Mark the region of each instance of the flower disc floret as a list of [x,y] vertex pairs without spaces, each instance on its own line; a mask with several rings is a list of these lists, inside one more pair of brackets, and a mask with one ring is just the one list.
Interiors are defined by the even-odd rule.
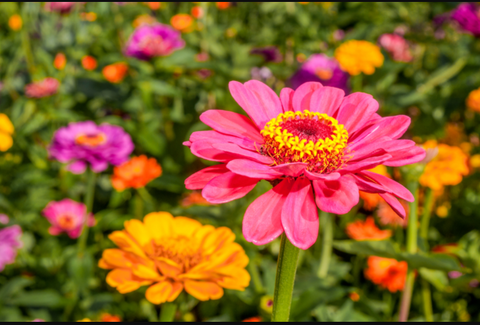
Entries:
[[308,164],[308,169],[319,173],[329,172],[338,169],[344,163],[346,150],[348,139],[348,134],[343,125],[339,124],[337,120],[325,114],[317,113],[304,110],[304,112],[288,112],[280,114],[275,118],[269,121],[260,132],[263,135],[265,142],[261,149],[261,153],[269,156],[274,159],[276,165],[295,162],[302,162]]

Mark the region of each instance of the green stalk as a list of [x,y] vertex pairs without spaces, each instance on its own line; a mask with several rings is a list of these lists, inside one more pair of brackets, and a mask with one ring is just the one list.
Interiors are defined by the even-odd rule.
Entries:
[[423,306],[425,319],[428,322],[433,322],[433,312],[432,308],[431,295],[430,286],[428,282],[424,279],[423,278],[421,279],[422,289]]
[[361,72],[360,74],[351,77],[352,83],[352,92],[359,92],[362,90],[363,76]]
[[319,270],[318,268],[317,276],[320,278],[324,278],[327,276],[330,262],[332,253],[333,233],[333,215],[323,211],[321,211],[320,216],[320,221],[323,229],[322,240],[322,249]]
[[425,195],[425,200],[422,217],[420,227],[420,237],[425,240],[425,244],[427,244],[428,236],[429,223],[433,206],[433,198],[434,200],[433,190],[427,187]]
[[[409,204],[410,212],[408,220],[407,231],[407,235],[406,252],[414,255],[417,251],[417,240],[418,230],[417,224],[418,220],[417,209],[418,187],[418,181],[412,181],[407,184],[407,188],[413,193],[414,197],[414,201]],[[399,317],[399,321],[407,321],[411,302],[411,298],[413,290],[414,282],[414,270],[409,266],[407,273],[406,281],[402,295],[400,307]]]
[[290,310],[295,277],[299,252],[299,248],[295,247],[286,237],[285,233],[283,233],[281,239],[280,251],[278,256],[273,305],[272,317],[271,322],[285,322],[289,320]]
[[248,270],[251,276],[252,281],[254,285],[255,291],[256,293],[260,294],[264,292],[265,292],[260,276],[256,263],[254,261],[250,261],[248,265]]
[[134,210],[135,218],[142,220],[143,218],[144,202],[142,198],[138,192],[137,192],[135,196],[135,203]]
[[[87,216],[92,211],[94,195],[96,178],[96,173],[89,168],[86,170],[87,176],[87,187],[84,202],[87,208]],[[78,257],[82,257],[85,250],[88,236],[89,229],[88,224],[88,216],[84,221],[82,229],[81,235],[78,242]]]
[[171,302],[167,302],[167,303],[162,304],[160,313],[159,317],[159,321],[162,322],[173,322],[175,317],[176,309],[177,311],[177,306],[175,303]]

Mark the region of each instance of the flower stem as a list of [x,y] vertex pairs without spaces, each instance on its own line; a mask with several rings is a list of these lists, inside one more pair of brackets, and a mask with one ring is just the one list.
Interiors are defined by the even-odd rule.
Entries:
[[317,274],[318,278],[324,278],[327,276],[332,253],[333,233],[333,215],[323,211],[321,211],[320,216],[320,221],[323,229],[322,240],[322,249],[321,254],[320,265]]
[[253,285],[254,283],[255,292],[259,294],[265,292],[260,276],[256,263],[254,261],[250,261],[248,265],[248,269],[252,279]]
[[[411,254],[415,254],[417,251],[417,240],[418,230],[417,224],[418,220],[417,211],[418,185],[418,181],[414,181],[407,184],[407,188],[413,193],[414,197],[414,201],[409,204],[410,210],[408,219],[407,232],[407,238],[406,249],[407,253]],[[400,307],[399,317],[399,321],[407,321],[411,302],[411,298],[413,290],[414,282],[414,270],[409,266],[407,273],[406,282],[403,290]]]
[[78,242],[78,256],[81,258],[85,250],[88,236],[89,229],[88,224],[88,214],[92,212],[93,203],[95,187],[96,177],[96,173],[91,170],[92,169],[87,169],[87,184],[86,193],[84,198],[84,202],[86,206],[87,210],[82,229],[81,235]]
[[428,322],[433,322],[433,315],[431,299],[431,295],[430,286],[428,282],[424,279],[423,278],[421,279],[422,289],[423,306],[425,319]]
[[273,305],[272,317],[271,321],[280,322],[285,322],[289,320],[290,310],[295,277],[298,259],[299,249],[292,244],[286,237],[285,233],[283,233],[281,239],[280,251],[278,256]]
[[143,217],[144,201],[143,200],[139,193],[137,191],[135,198],[135,204],[134,208],[135,218],[136,218],[142,221]]
[[424,204],[422,217],[420,227],[420,237],[425,240],[425,244],[427,244],[428,235],[429,223],[432,210],[433,206],[433,198],[434,200],[433,190],[427,187],[425,195],[425,200]]
[[176,309],[177,311],[177,306],[175,303],[171,302],[167,302],[162,304],[160,313],[159,317],[159,321],[162,322],[173,322],[175,317]]

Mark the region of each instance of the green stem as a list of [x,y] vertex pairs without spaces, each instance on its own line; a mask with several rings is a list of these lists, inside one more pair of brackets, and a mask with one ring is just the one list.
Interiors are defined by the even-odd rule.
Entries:
[[256,293],[260,294],[264,292],[265,292],[260,276],[256,263],[254,261],[250,261],[248,265],[248,269],[251,276],[252,281],[254,285],[255,291]]
[[320,221],[323,229],[322,240],[322,249],[319,270],[318,268],[317,276],[320,278],[324,278],[327,276],[330,262],[332,253],[333,233],[333,215],[323,211],[321,211],[320,216]]
[[[418,187],[418,182],[414,181],[407,184],[407,188],[413,193],[414,197],[414,201],[409,204],[410,210],[408,220],[407,231],[407,235],[406,252],[410,254],[415,254],[417,251],[417,245],[418,225],[417,227],[418,220],[417,209]],[[411,302],[411,298],[413,290],[414,282],[414,270],[409,266],[407,273],[406,281],[402,295],[400,307],[399,317],[399,321],[407,321]]]
[[140,196],[145,202],[152,202],[154,201],[152,196],[150,194],[145,187],[141,187],[137,189],[137,192]]
[[137,193],[135,197],[135,204],[134,208],[135,212],[135,218],[136,218],[142,221],[143,217],[144,201],[143,200],[137,191]]
[[430,285],[429,284],[426,280],[422,278],[421,280],[422,288],[423,307],[424,311],[425,320],[428,322],[433,322],[433,315],[431,297]]
[[424,239],[426,245],[428,239],[428,235],[429,223],[432,210],[433,206],[433,198],[434,200],[433,190],[427,187],[425,195],[425,199],[423,211],[420,228],[420,236],[423,240]]
[[163,304],[162,303],[159,319],[160,322],[173,322],[175,317],[176,309],[177,311],[177,305],[172,302],[168,302]]
[[361,72],[360,74],[351,77],[352,83],[352,92],[360,92],[362,89],[362,82],[363,76]]
[[280,322],[285,322],[289,320],[290,310],[295,277],[298,259],[299,249],[292,244],[286,237],[285,233],[283,233],[281,239],[280,251],[278,256],[274,295],[272,317],[271,321]]
[[24,27],[23,27],[21,32],[22,46],[24,53],[27,65],[27,68],[30,74],[31,78],[34,78],[35,76],[36,69],[35,68],[33,56],[31,49],[30,41],[28,33],[25,22],[24,20]]
[[[86,206],[87,210],[87,215],[92,212],[93,203],[95,187],[96,177],[96,173],[91,170],[92,169],[87,169],[87,184],[86,193],[84,198],[84,202]],[[86,217],[83,224],[81,235],[78,242],[78,257],[82,257],[85,250],[88,236],[89,229],[88,224],[88,217]]]

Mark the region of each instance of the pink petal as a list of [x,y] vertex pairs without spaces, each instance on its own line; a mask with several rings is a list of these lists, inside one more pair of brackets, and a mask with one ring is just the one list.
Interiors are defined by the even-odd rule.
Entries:
[[297,177],[301,175],[305,170],[305,169],[308,165],[309,164],[298,162],[294,163],[290,163],[274,166],[273,165],[272,169],[283,174],[287,176]]
[[283,233],[283,228],[281,220],[282,209],[285,201],[294,183],[291,178],[286,178],[272,189],[259,197],[247,208],[243,221],[243,233],[246,240],[257,245],[263,245],[268,243]]
[[281,215],[282,224],[287,237],[293,245],[304,250],[307,249],[313,245],[318,237],[319,223],[317,211],[314,200],[311,183],[308,179],[301,177],[296,179],[284,204]]
[[410,164],[416,163],[424,159],[426,155],[426,151],[422,148],[418,146],[413,146],[413,147],[406,149],[390,153],[392,156],[392,158],[385,162],[384,165],[394,167],[402,166]]
[[[349,148],[353,157],[350,161],[354,161],[362,159],[365,157],[368,157],[372,155],[372,153],[379,149],[382,149],[386,146],[384,145],[391,140],[390,138],[385,136],[381,138],[374,142],[369,143],[365,143],[359,142],[349,145]],[[385,149],[383,153],[386,153]]]
[[284,113],[285,112],[290,111],[294,111],[293,106],[293,96],[295,92],[293,89],[285,87],[285,88],[282,89],[280,93],[280,99],[282,103]]
[[358,175],[352,174],[358,187],[360,191],[362,191],[370,193],[385,193],[386,191],[384,187],[369,180],[360,175]]
[[296,89],[292,99],[294,111],[298,111],[302,112],[305,110],[310,110],[310,106],[311,98],[314,92],[320,88],[323,87],[321,83],[317,82],[306,82],[300,86]]
[[263,128],[263,126],[269,119],[267,113],[259,103],[255,94],[245,87],[242,83],[235,81],[231,81],[229,84],[229,89],[231,94],[234,99],[244,110],[250,117],[258,127]]
[[321,174],[313,172],[311,172],[307,170],[306,172],[305,170],[305,176],[311,180],[335,180],[341,177],[341,174],[337,172],[335,172],[328,174]]
[[208,140],[201,140],[193,143],[190,148],[192,153],[197,156],[204,159],[213,161],[222,162],[227,162],[234,159],[249,159],[261,162],[268,164],[272,163],[272,159],[269,157],[263,156],[255,152],[244,149],[235,144],[229,143],[212,143]]
[[256,124],[262,129],[266,123],[270,120],[277,117],[279,114],[283,113],[283,110],[281,102],[277,94],[269,87],[265,84],[256,80],[252,80],[245,83],[244,86],[254,94],[260,106],[264,111],[268,119],[260,125]]
[[357,162],[353,162],[352,164],[348,163],[345,167],[343,167],[338,171],[342,174],[349,173],[354,173],[362,170],[371,169],[383,163],[392,157],[390,154],[384,154],[379,156],[375,156],[361,160]]
[[227,153],[238,156],[240,158],[244,158],[257,161],[258,162],[266,164],[272,164],[273,162],[272,158],[262,155],[257,152],[252,151],[241,148],[238,145],[230,143],[215,143],[211,146],[217,150],[221,150]]
[[235,136],[226,135],[213,130],[208,131],[201,131],[193,132],[190,137],[190,142],[192,143],[196,141],[200,141],[204,140],[208,141],[212,143],[234,143],[243,148],[248,149],[255,149],[255,142],[250,139],[246,138],[239,138]]
[[63,232],[63,229],[57,226],[50,226],[48,230],[51,235],[56,236]]
[[405,209],[404,208],[397,198],[396,198],[392,195],[388,193],[379,193],[380,196],[385,200],[387,204],[389,204],[392,209],[403,219],[405,219],[406,215]]
[[362,127],[366,122],[370,120],[372,116],[378,109],[379,105],[377,101],[370,95],[365,93],[358,92],[349,95],[344,99],[338,111],[337,115],[337,119],[339,123],[344,125],[347,131],[351,134],[356,130]]
[[333,117],[337,111],[341,104],[344,98],[345,93],[342,89],[331,87],[326,86],[319,89],[315,91],[311,97],[310,106],[310,110],[313,112],[324,113],[328,115]]
[[366,128],[359,129],[357,133],[356,131],[349,139],[349,144],[353,145],[357,145],[358,142],[366,143],[370,143],[387,136],[391,139],[397,139],[403,135],[409,127],[411,120],[408,116],[398,115],[399,116],[394,116],[383,118],[378,122]]
[[202,189],[202,196],[209,202],[215,204],[224,203],[243,197],[255,187],[259,180],[237,175],[231,172],[227,172],[214,178]]
[[87,164],[83,161],[82,161],[79,160],[72,163],[71,163],[67,166],[67,170],[68,170],[74,174],[80,174],[84,173],[87,167]]
[[207,125],[219,132],[242,138],[245,137],[259,143],[263,143],[264,141],[262,136],[259,131],[258,127],[249,119],[245,116],[237,113],[221,110],[208,110],[200,115],[200,120]]
[[190,190],[203,189],[208,182],[214,178],[223,174],[229,171],[224,164],[219,164],[214,166],[208,167],[197,172],[192,175],[185,180],[185,187]]
[[344,176],[337,180],[329,181],[313,181],[314,189],[315,191],[316,203],[319,209],[326,212],[337,214],[344,214],[349,212],[359,201],[359,190],[353,178],[349,176]]
[[402,185],[391,179],[382,175],[373,172],[367,171],[362,171],[360,174],[365,176],[371,179],[377,183],[381,185],[390,193],[408,202],[414,202],[414,197],[411,192]]
[[273,168],[260,163],[245,159],[237,159],[231,161],[227,164],[227,168],[234,173],[240,175],[246,176],[252,178],[265,179],[272,180],[283,176],[283,174],[272,169]]

